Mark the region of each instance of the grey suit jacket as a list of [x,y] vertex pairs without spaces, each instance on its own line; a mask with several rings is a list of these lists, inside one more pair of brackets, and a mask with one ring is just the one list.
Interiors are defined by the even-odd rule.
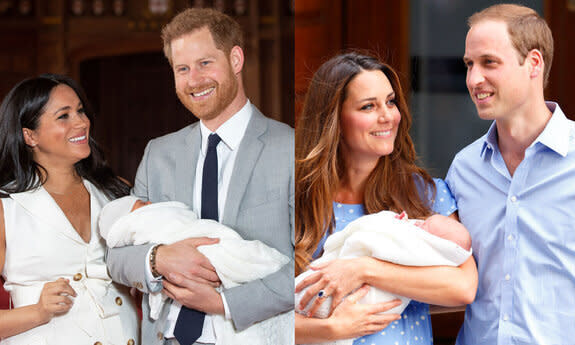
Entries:
[[[252,105],[252,116],[240,145],[231,178],[222,223],[234,229],[246,240],[258,240],[278,250],[293,260],[276,272],[264,278],[224,291],[235,328],[241,331],[254,323],[293,309],[294,289],[294,137],[292,128],[262,115],[256,107]],[[196,166],[199,155],[201,137],[199,123],[195,123],[178,131],[149,141],[137,172],[133,193],[140,198],[154,202],[174,200],[193,206],[193,192]],[[151,245],[144,245],[112,249],[108,251],[107,262],[112,278],[121,283],[148,292],[145,276],[146,255]],[[148,327],[146,318],[147,306],[144,306],[144,328]]]

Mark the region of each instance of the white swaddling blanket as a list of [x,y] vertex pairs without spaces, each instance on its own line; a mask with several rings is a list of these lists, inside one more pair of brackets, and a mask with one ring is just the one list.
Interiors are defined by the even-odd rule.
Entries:
[[[200,252],[208,258],[216,270],[224,288],[228,289],[246,282],[262,278],[278,270],[290,261],[287,256],[257,240],[244,240],[236,231],[213,220],[198,219],[197,215],[184,204],[180,202],[161,202],[142,207],[121,217],[110,226],[101,226],[110,223],[106,218],[118,215],[109,215],[105,207],[100,215],[100,232],[109,247],[115,247],[153,243],[170,244],[187,238],[204,236],[220,239],[219,243],[196,247]],[[217,340],[215,344],[234,344],[238,343],[267,344],[270,331],[282,329],[291,323],[293,328],[293,312],[287,312],[255,324],[240,332],[235,331],[232,321],[227,319],[222,315],[213,315],[214,327]],[[150,317],[157,319],[167,296],[161,292],[149,293]]]
[[[396,213],[391,211],[382,211],[378,213],[363,216],[349,223],[342,231],[334,233],[328,237],[325,243],[323,255],[313,263],[327,262],[339,258],[354,258],[364,256],[370,256],[382,260],[406,266],[459,266],[468,259],[472,252],[464,249],[453,242],[434,235],[414,225],[415,220],[398,219]],[[371,304],[389,301],[397,298],[403,301],[400,305],[386,312],[401,314],[410,302],[409,298],[397,295],[373,287],[358,303]],[[328,318],[332,298],[327,297],[313,317]],[[305,314],[312,303],[302,310],[297,307],[306,289],[295,294],[296,311]],[[322,343],[322,345],[349,345],[353,343],[352,339]],[[296,277],[296,285],[306,277],[314,273],[311,269],[304,272]]]

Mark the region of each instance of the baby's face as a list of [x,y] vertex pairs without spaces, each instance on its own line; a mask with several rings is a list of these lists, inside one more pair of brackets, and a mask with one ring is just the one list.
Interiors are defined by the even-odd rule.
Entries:
[[141,200],[138,199],[134,204],[131,210],[131,212],[132,212],[138,209],[147,205],[151,204],[151,202],[149,201],[145,202]]

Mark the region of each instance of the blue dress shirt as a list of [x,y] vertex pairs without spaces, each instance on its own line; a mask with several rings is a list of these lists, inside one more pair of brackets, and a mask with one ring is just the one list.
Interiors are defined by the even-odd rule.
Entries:
[[478,266],[479,283],[475,302],[467,307],[464,323],[457,340],[457,345],[486,344],[575,344],[575,122],[568,120],[556,103],[546,102],[553,114],[544,130],[525,152],[525,157],[511,177],[498,147],[495,122],[486,134],[457,154],[450,168],[446,180],[457,202],[460,220],[468,229],[472,238],[473,254]]

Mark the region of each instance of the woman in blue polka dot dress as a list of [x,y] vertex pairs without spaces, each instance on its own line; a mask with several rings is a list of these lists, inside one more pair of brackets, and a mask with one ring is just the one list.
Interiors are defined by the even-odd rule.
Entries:
[[[296,274],[303,272],[311,260],[321,255],[326,238],[334,232],[340,231],[351,221],[363,215],[385,210],[405,211],[413,218],[423,218],[435,213],[451,216],[456,210],[455,203],[446,184],[441,179],[433,179],[415,164],[416,155],[409,133],[411,119],[397,75],[389,66],[372,57],[355,53],[348,53],[334,57],[319,68],[311,81],[296,131]],[[308,287],[299,307],[304,308],[315,296],[333,296],[332,313],[325,319],[311,317],[323,298],[316,298],[308,315],[296,315],[295,331],[296,343],[325,343],[341,339],[355,339],[353,344],[381,345],[386,344],[433,344],[428,303],[449,306],[464,305],[474,299],[477,283],[476,265],[472,256],[459,267],[410,267],[397,265],[368,257],[350,259],[338,259],[319,266],[310,266],[317,272],[303,280],[296,288],[296,292]],[[413,300],[401,315],[380,314],[398,305],[394,302],[375,305],[355,304],[370,286],[408,297]]]

